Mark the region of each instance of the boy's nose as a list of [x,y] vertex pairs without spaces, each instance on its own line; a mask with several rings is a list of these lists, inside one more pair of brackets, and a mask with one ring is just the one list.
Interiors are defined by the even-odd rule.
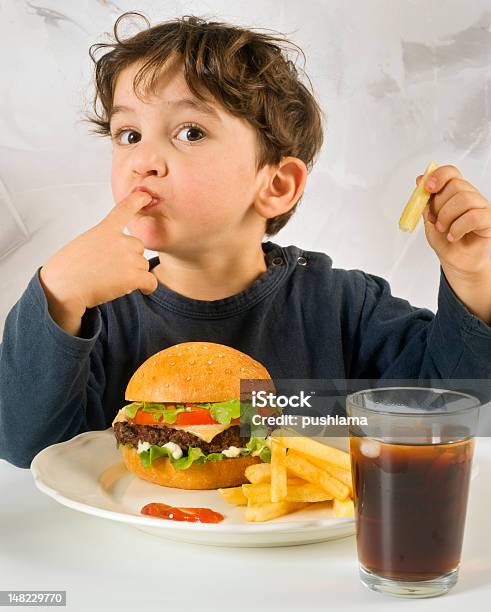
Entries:
[[138,147],[138,150],[135,150],[135,155],[132,161],[132,170],[139,175],[144,176],[150,175],[163,176],[167,175],[167,163],[164,155],[162,151],[157,149],[154,145],[147,144],[145,147]]

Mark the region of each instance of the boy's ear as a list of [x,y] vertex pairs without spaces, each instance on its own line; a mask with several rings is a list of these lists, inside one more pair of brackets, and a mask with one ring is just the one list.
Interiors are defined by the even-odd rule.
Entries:
[[297,157],[284,157],[277,166],[270,167],[263,185],[258,192],[255,203],[255,209],[258,214],[267,219],[275,217],[287,212],[295,205],[300,198],[304,190],[308,172],[305,163]]

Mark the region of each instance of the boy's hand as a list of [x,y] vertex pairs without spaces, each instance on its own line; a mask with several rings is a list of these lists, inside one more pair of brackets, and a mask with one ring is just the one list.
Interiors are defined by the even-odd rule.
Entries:
[[[476,188],[463,178],[459,170],[455,166],[447,165],[437,168],[428,178],[424,187],[432,194],[423,215],[427,240],[438,256],[446,274],[452,273],[460,278],[468,281],[491,278],[491,204]],[[422,175],[416,178],[417,185],[421,181]]]
[[149,262],[144,256],[144,244],[140,239],[124,234],[123,230],[128,223],[142,208],[150,203],[152,198],[148,193],[138,191],[129,195],[115,206],[102,221],[70,242],[54,255],[41,270],[40,274],[43,287],[48,298],[48,303],[58,313],[69,314],[73,317],[82,317],[86,308],[90,308],[117,298],[139,289],[145,294],[150,294],[158,287],[158,280],[149,270]]

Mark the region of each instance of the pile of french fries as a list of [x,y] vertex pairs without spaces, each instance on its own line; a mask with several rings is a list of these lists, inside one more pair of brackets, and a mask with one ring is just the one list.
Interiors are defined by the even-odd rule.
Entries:
[[338,518],[354,516],[350,457],[348,453],[303,436],[285,436],[273,434],[270,438],[271,463],[255,464],[246,468],[245,475],[250,484],[218,490],[224,501],[234,505],[245,506],[245,520],[253,522],[263,522],[285,515],[317,503],[331,501],[334,515]]

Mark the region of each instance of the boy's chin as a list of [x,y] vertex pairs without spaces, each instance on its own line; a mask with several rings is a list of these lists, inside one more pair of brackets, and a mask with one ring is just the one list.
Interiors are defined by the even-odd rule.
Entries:
[[149,241],[142,240],[144,244],[145,249],[151,251],[158,253],[163,253],[172,252],[172,248],[168,244],[161,240]]
[[164,231],[157,232],[151,228],[143,228],[140,226],[135,227],[133,224],[133,227],[129,226],[128,228],[132,236],[139,239],[143,242],[145,249],[158,252],[166,251],[170,247],[171,247],[169,238]]

